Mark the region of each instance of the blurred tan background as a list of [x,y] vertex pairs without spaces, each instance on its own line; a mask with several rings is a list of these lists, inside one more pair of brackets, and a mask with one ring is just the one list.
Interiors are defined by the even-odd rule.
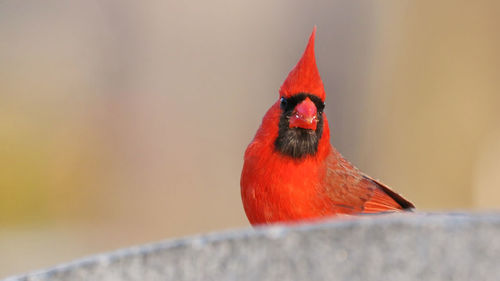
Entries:
[[500,34],[500,2],[496,1],[288,1],[122,1],[114,0],[66,1],[0,0],[0,277],[35,269],[102,251],[168,238],[223,229],[248,226],[240,201],[239,180],[244,151],[254,134],[266,110],[277,98],[277,90],[302,53],[314,23],[318,26],[316,49],[318,64],[327,92],[327,112],[333,131],[333,142],[346,157],[371,176],[381,179],[413,201],[420,210],[470,209],[475,210],[500,208]]

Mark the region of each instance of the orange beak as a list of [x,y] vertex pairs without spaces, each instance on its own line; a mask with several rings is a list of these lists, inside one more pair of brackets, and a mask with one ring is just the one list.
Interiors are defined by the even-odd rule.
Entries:
[[317,109],[314,103],[308,98],[307,98],[296,106],[289,120],[289,127],[292,128],[296,128],[296,127],[305,129],[316,130],[318,120],[317,113]]

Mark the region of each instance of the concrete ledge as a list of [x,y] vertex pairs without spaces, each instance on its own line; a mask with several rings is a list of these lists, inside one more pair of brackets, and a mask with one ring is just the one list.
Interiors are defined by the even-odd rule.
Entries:
[[78,281],[83,280],[122,281],[180,280],[399,280],[500,280],[500,214],[414,214],[368,216],[327,221],[319,224],[305,224],[293,226],[277,226],[226,232],[155,243],[94,256],[28,275],[8,278],[4,281]]

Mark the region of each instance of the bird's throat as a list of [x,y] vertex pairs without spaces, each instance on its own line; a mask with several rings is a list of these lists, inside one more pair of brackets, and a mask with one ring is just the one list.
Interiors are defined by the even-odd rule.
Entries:
[[274,144],[277,151],[282,154],[297,159],[315,155],[318,151],[318,147],[323,131],[323,122],[321,118],[318,122],[316,130],[297,128],[289,128],[287,117],[281,117],[279,124],[279,132]]

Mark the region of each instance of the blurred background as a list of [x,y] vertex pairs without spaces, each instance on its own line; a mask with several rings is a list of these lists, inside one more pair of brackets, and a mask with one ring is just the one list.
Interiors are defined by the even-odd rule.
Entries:
[[68,1],[2,0],[0,4],[0,278],[92,254],[131,245],[204,232],[248,226],[240,201],[239,182],[244,152],[268,107],[277,100],[279,87],[304,50],[313,25],[317,24],[316,56],[327,94],[327,111],[332,131],[332,143],[352,162],[368,174],[383,181],[414,202],[420,210],[492,210],[500,208],[500,32],[500,1],[284,1],[138,1],[108,0]]

